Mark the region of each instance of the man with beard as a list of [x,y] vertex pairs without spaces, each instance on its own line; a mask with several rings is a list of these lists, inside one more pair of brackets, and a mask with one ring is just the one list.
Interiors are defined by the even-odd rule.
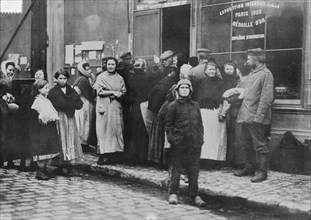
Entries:
[[251,180],[253,182],[261,182],[267,180],[268,153],[269,153],[267,138],[265,134],[265,126],[271,123],[271,108],[273,100],[273,96],[274,88],[273,90],[274,80],[272,74],[265,64],[265,52],[260,48],[256,48],[254,49],[249,49],[246,63],[252,69],[247,78],[245,90],[245,96],[238,115],[237,122],[241,123],[242,131],[242,146],[245,152],[245,162],[246,160],[245,168],[234,173],[235,176],[245,176],[254,174],[254,170],[255,152],[256,152],[259,165],[259,169]]

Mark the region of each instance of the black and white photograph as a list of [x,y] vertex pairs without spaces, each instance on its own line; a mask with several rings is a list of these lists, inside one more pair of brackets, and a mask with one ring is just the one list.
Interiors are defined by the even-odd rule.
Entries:
[[307,220],[311,218],[311,0],[0,0],[0,220],[215,220],[265,219],[270,220]]

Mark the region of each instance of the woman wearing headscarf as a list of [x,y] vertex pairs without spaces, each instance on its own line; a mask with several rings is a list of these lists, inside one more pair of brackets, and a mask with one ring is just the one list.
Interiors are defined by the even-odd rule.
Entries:
[[147,63],[145,59],[138,58],[134,64],[134,73],[131,78],[127,81],[131,91],[129,99],[130,101],[129,124],[129,128],[128,126],[129,134],[126,143],[125,151],[130,161],[128,161],[134,163],[139,162],[144,162],[147,160],[148,140],[148,135],[143,118],[140,106],[141,103],[147,101],[147,95],[150,90],[148,80],[146,76]]
[[93,87],[96,91],[97,95],[96,112],[96,131],[98,142],[98,146],[97,150],[99,155],[99,159],[96,164],[102,165],[106,163],[111,162],[111,158],[115,152],[124,152],[124,146],[123,131],[124,129],[121,99],[124,95],[126,91],[125,84],[123,79],[116,71],[116,69],[118,62],[114,57],[107,57],[107,71],[100,74],[97,78]]
[[[229,60],[225,62],[223,66],[222,77],[224,81],[224,87],[225,91],[236,87],[239,79],[239,77],[237,74],[237,69],[236,65],[233,61]],[[223,102],[222,114],[220,116],[220,120],[222,120],[226,119],[228,140],[231,135],[232,137],[233,131],[232,121],[230,115],[231,114],[228,114],[230,107],[230,105],[226,99],[224,99]],[[227,153],[226,157],[227,162],[233,164],[234,160],[234,154],[235,156],[234,147],[233,148],[232,145],[233,141],[228,141],[227,149]]]
[[75,111],[75,114],[81,142],[82,148],[84,151],[91,150],[90,146],[96,146],[95,122],[95,112],[94,108],[95,104],[94,97],[94,92],[91,85],[92,79],[91,69],[89,64],[85,62],[80,62],[77,66],[79,73],[79,77],[74,81],[73,87],[80,96],[83,103],[82,109]]
[[224,91],[224,83],[222,79],[217,76],[218,68],[217,64],[213,62],[208,62],[206,66],[205,74],[204,78],[199,81],[196,86],[195,93],[196,100],[199,102],[203,121],[204,131],[204,143],[202,147],[201,159],[208,159],[224,161],[226,158],[226,147],[227,143],[226,128],[226,123],[224,119],[221,119],[222,111],[222,95]]
[[169,104],[176,99],[175,88],[176,88],[176,84],[174,84],[170,89],[166,96],[166,100],[161,107],[159,111],[152,124],[151,129],[149,140],[148,151],[148,160],[154,162],[157,166],[168,165],[170,158],[168,158],[168,152],[165,151],[165,148],[170,148],[170,144],[168,142],[165,132],[165,120],[168,109]]
[[13,80],[15,69],[15,62],[7,60],[1,63],[0,79],[8,86],[4,94],[2,94],[0,98],[4,99],[8,110],[8,112],[2,126],[4,127],[2,137],[3,135],[2,154],[2,160],[7,162],[7,168],[15,168],[14,159],[19,159],[24,156],[22,150],[23,150],[20,145],[20,136],[18,135],[20,127],[20,125],[18,122],[19,113],[18,112],[19,108],[18,101],[20,100],[16,100],[16,95],[20,95],[20,87],[16,86],[15,85],[13,89]]

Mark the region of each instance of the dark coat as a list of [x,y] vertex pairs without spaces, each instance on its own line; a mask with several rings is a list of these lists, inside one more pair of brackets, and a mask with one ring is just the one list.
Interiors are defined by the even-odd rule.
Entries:
[[198,148],[202,146],[204,142],[204,132],[199,104],[188,97],[187,99],[178,99],[174,101],[169,104],[168,111],[166,117],[166,121],[165,130],[167,133],[168,140],[173,146],[180,145],[181,142],[186,139],[188,140],[192,140],[193,146],[194,148]]
[[[178,82],[179,78],[179,72],[177,68],[172,66],[171,66],[167,68],[166,69],[167,76],[159,81],[152,89],[149,94],[149,98],[148,109],[155,113],[158,113],[162,105],[165,101],[166,100],[166,96],[172,86]],[[171,74],[169,74],[173,72],[175,73]]]
[[194,99],[200,104],[200,108],[212,109],[216,109],[220,107],[220,106],[223,102],[222,95],[224,93],[225,89],[224,81],[218,77],[210,77],[206,76],[205,78],[201,79],[196,88],[194,88]]
[[76,91],[68,85],[66,85],[66,94],[62,91],[60,86],[56,85],[55,87],[50,90],[48,97],[57,111],[62,112],[64,112],[67,116],[72,117],[74,116],[75,110],[78,110],[82,108],[83,104],[83,103],[80,98]]
[[94,92],[90,83],[87,77],[82,75],[75,80],[73,87],[77,86],[80,90],[81,91],[81,95],[85,97],[86,99],[92,103],[94,103]]

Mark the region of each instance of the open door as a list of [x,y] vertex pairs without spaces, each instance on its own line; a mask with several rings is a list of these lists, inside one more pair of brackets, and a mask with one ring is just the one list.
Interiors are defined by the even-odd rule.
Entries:
[[34,74],[37,69],[42,69],[45,73],[46,71],[46,58],[47,36],[47,5],[46,0],[37,0],[32,10],[31,29],[31,76],[34,77]]
[[161,20],[160,22],[161,17],[161,13],[160,9],[153,9],[155,10],[137,11],[134,14],[134,36],[133,40],[134,48],[133,53],[135,59],[140,58],[146,59],[149,68],[154,65],[153,57],[154,55],[159,56],[161,52]]
[[171,50],[178,55],[183,55],[183,57],[187,59],[189,57],[190,41],[190,15],[191,7],[189,3],[185,5],[163,8],[162,11],[162,43],[161,41],[162,47],[162,51]]

